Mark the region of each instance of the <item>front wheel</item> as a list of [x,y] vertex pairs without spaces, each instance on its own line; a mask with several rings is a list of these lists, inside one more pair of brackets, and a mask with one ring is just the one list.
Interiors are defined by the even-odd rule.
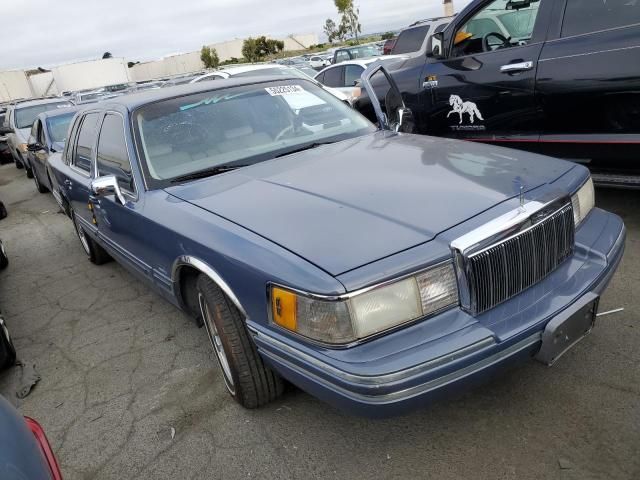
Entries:
[[0,370],[14,366],[16,359],[16,351],[3,318],[0,313]]
[[45,193],[49,190],[39,182],[38,174],[34,171],[33,174],[34,181],[37,189],[39,193]]
[[79,222],[76,215],[72,211],[72,218],[76,233],[85,252],[91,262],[97,265],[103,264],[109,261],[111,258],[108,253],[89,236]]
[[282,394],[284,387],[283,379],[264,364],[246,329],[242,316],[235,306],[212,280],[205,275],[200,275],[197,282],[199,308],[212,346],[220,367],[227,390],[236,401],[246,408],[257,408],[274,400]]

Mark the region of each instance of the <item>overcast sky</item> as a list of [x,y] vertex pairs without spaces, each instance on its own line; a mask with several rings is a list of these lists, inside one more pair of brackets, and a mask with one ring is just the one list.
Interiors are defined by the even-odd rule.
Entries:
[[[76,61],[99,58],[105,50],[131,61],[153,60],[171,54],[199,50],[202,45],[260,34],[282,37],[295,33],[317,33],[322,39],[322,26],[327,18],[338,17],[332,0],[182,0],[57,0],[2,0],[3,25],[0,31],[0,70],[45,67]],[[364,32],[375,32],[399,28],[419,19],[440,15],[443,11],[442,0],[355,0],[360,8],[360,17]],[[469,0],[453,0],[457,11],[466,5]]]

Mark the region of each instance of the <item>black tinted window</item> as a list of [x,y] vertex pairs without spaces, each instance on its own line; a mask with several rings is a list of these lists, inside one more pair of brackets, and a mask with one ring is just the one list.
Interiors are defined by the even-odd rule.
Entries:
[[324,79],[323,84],[329,87],[338,88],[343,86],[343,75],[342,77],[343,67],[338,67],[326,71],[324,75]]
[[392,51],[393,54],[401,54],[419,51],[420,50],[429,30],[429,25],[424,25],[414,28],[408,29],[400,33],[400,34]]
[[96,132],[97,122],[99,117],[99,113],[90,113],[85,116],[80,127],[75,151],[74,162],[73,162],[76,167],[89,172],[91,168],[91,161]]
[[563,24],[562,33],[563,36],[569,36],[587,33],[640,23],[640,2],[625,0],[568,0]]
[[127,151],[123,121],[121,117],[117,115],[107,115],[104,120],[99,136],[97,152],[97,162],[98,176],[115,175],[121,187],[130,191],[134,190],[131,170],[131,166]]

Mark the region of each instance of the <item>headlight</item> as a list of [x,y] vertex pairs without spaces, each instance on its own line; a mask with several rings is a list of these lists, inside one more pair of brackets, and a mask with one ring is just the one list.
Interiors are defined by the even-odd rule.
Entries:
[[576,226],[580,224],[588,214],[595,206],[595,193],[592,179],[590,176],[587,181],[571,198],[573,207],[574,221]]
[[26,143],[22,143],[18,144],[18,149],[23,153],[27,153],[28,151],[28,147]]
[[277,286],[271,286],[271,319],[276,325],[309,338],[326,343],[337,344],[346,344],[378,333],[431,314],[450,306],[458,304],[458,294],[456,277],[452,263],[446,263],[413,276],[394,282],[335,300],[328,300],[299,293]]

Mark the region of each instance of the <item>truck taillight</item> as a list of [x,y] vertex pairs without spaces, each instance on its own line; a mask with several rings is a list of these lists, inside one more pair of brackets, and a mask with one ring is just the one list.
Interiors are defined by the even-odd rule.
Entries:
[[25,417],[27,425],[33,434],[48,464],[53,480],[62,480],[62,475],[56,458],[53,452],[43,429],[36,421],[29,417]]

